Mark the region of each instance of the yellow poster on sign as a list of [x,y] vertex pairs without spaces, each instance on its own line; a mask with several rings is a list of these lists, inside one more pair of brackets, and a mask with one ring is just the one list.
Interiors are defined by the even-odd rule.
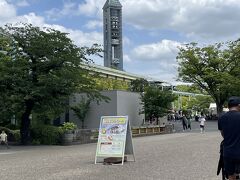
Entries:
[[124,154],[126,137],[128,121],[128,117],[126,116],[110,116],[111,117],[107,116],[101,118],[101,120],[99,130],[98,142],[97,147],[96,156],[101,157],[122,157]]

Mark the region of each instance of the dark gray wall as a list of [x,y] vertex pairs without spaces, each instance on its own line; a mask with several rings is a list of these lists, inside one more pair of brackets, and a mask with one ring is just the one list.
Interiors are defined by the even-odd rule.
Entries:
[[[85,128],[89,128],[90,129],[95,128],[99,128],[99,127],[101,116],[123,116],[127,115],[129,118],[132,127],[133,126],[139,126],[143,123],[144,115],[139,115],[139,111],[141,108],[140,94],[138,93],[129,92],[125,91],[103,91],[102,93],[103,95],[108,97],[111,99],[108,103],[104,102],[100,102],[99,106],[95,101],[91,103],[89,112],[87,114],[85,121]],[[81,97],[86,95],[80,94],[75,94],[70,100],[70,105],[74,105],[78,103],[81,99]],[[75,116],[73,111],[69,111],[69,118],[71,122],[75,122],[78,126],[79,127],[81,127],[81,123],[76,116]]]

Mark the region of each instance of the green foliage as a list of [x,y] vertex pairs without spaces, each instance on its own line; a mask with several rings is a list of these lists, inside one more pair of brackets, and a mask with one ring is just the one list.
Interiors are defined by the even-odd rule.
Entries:
[[99,78],[95,78],[95,81],[97,86],[99,90],[128,90],[129,88],[129,82],[124,81],[115,79],[105,78],[97,77]]
[[91,99],[85,99],[83,96],[81,100],[76,106],[71,107],[71,108],[74,112],[75,114],[82,123],[82,129],[86,128],[84,126],[84,121],[88,111],[89,111],[90,107]]
[[224,102],[226,101],[229,96],[239,94],[240,82],[239,76],[240,64],[240,60],[239,56],[240,52],[240,40],[232,42],[228,42],[224,44],[220,43],[203,47],[198,47],[196,43],[187,44],[185,47],[181,47],[177,59],[179,63],[179,79],[185,82],[193,83],[206,92],[213,98],[217,105],[218,114],[222,111]]
[[52,120],[57,118],[58,116],[59,118],[59,114],[54,114],[56,113],[52,114],[52,113],[49,109],[48,111],[38,112],[35,111],[32,115],[32,121],[31,125],[33,126],[44,125],[50,125],[52,124]]
[[18,130],[19,128],[19,126],[9,123],[9,124],[4,127],[8,128],[12,130]]
[[141,94],[141,99],[143,103],[143,108],[141,112],[139,113],[145,113],[146,119],[149,119],[162,117],[166,115],[171,108],[171,104],[176,98],[176,96],[171,93],[173,92],[164,90],[163,91],[156,87],[149,87],[147,88],[146,88],[145,92]]
[[192,97],[188,103],[188,109],[193,109],[199,112],[203,111],[204,109],[208,109],[211,102],[212,104],[213,100],[210,96],[195,96],[197,97]]
[[12,130],[13,140],[14,141],[16,142],[20,142],[20,130]]
[[185,92],[193,93],[200,94],[205,93],[201,91],[203,90],[201,89],[197,86],[193,84],[194,85],[177,85],[175,89],[175,90]]
[[11,60],[13,53],[15,49],[13,41],[9,36],[4,30],[0,28],[0,77],[0,115],[1,119],[0,120],[0,124],[4,126],[9,123],[12,116],[14,112],[12,108],[12,103],[8,100],[13,98],[10,96],[12,95],[10,91],[7,91],[11,82],[11,78],[9,74],[6,74],[6,72],[11,71],[9,72],[13,74],[14,70],[12,68],[13,63]]
[[140,78],[142,79],[138,79],[131,81],[131,91],[136,92],[144,92],[149,85],[148,81],[146,79]]
[[60,144],[62,133],[63,135],[63,130],[62,128],[49,125],[41,125],[43,126],[38,126],[31,128],[31,135],[33,144],[38,144],[38,141],[41,144],[49,145],[53,145]]
[[91,77],[86,69],[82,68],[83,64],[87,64],[92,61],[89,59],[90,55],[98,55],[102,50],[99,46],[95,44],[91,47],[78,47],[74,45],[72,40],[67,37],[67,34],[53,29],[47,28],[43,30],[38,27],[35,27],[29,24],[22,24],[22,26],[15,27],[10,25],[5,27],[4,31],[12,37],[4,41],[0,37],[0,45],[5,45],[5,47],[13,47],[9,49],[5,48],[8,52],[7,54],[0,53],[1,60],[0,63],[0,109],[4,109],[6,118],[10,115],[19,113],[21,118],[21,134],[22,144],[27,144],[29,139],[29,128],[31,123],[29,118],[30,114],[38,114],[42,112],[58,115],[66,109],[67,103],[66,103],[70,95],[74,93],[86,93],[90,96],[100,100],[102,97],[96,88],[95,82]]
[[64,122],[62,127],[60,128],[64,131],[62,132],[72,131],[77,129],[77,125],[72,122]]
[[40,145],[41,144],[40,140],[36,139],[33,139],[31,143],[33,145]]
[[3,131],[5,131],[6,134],[12,133],[12,132],[9,128],[3,127],[0,126],[0,133]]

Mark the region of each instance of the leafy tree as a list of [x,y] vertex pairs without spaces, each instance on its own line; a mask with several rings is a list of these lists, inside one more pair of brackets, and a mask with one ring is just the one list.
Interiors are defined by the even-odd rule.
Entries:
[[98,77],[100,78],[95,78],[95,81],[97,86],[99,90],[129,90],[129,82],[124,81],[115,79],[104,78]]
[[[67,34],[56,30],[47,28],[43,29],[27,24],[22,24],[21,26],[15,27],[11,25],[5,27],[4,31],[11,35],[11,39],[17,42],[17,51],[14,57],[8,56],[0,59],[0,77],[1,93],[0,97],[1,99],[5,98],[6,102],[9,102],[7,106],[14,111],[18,111],[21,115],[21,143],[26,144],[29,142],[30,134],[29,130],[31,121],[30,116],[32,113],[40,111],[49,111],[58,113],[62,112],[65,107],[69,96],[73,93],[84,92],[93,97],[100,98],[102,97],[96,90],[94,82],[90,78],[88,73],[85,69],[81,68],[81,63],[89,63],[88,55],[96,54],[102,50],[97,45],[93,45],[91,48],[83,47],[80,48],[73,44],[72,40],[67,37]],[[10,42],[7,46],[11,46]]]
[[164,90],[163,91],[156,87],[149,87],[147,88],[146,88],[145,92],[141,94],[141,98],[143,106],[143,108],[141,112],[139,113],[145,113],[146,119],[150,119],[152,120],[156,118],[157,120],[157,125],[158,123],[158,118],[161,117],[165,116],[171,108],[171,104],[176,98],[176,96],[171,93],[173,92]]
[[177,85],[175,88],[175,90],[179,91],[192,93],[201,94],[203,93],[201,89],[197,86],[193,84],[191,85]]
[[196,43],[187,44],[183,47],[180,47],[180,51],[177,57],[179,64],[179,79],[185,82],[192,83],[199,86],[203,90],[207,92],[214,100],[217,106],[218,113],[222,112],[224,103],[230,95],[235,95],[240,92],[235,90],[240,88],[239,72],[240,68],[240,40],[233,42],[229,42],[225,44],[221,43],[216,44],[203,47],[198,47]]
[[149,85],[148,81],[145,79],[141,78],[139,79],[138,79],[131,81],[131,86],[130,84],[131,90],[131,91],[136,92],[144,92],[145,90]]
[[14,58],[14,53],[16,50],[16,45],[13,39],[11,39],[7,33],[1,27],[0,29],[0,83],[0,115],[1,119],[0,120],[0,124],[4,126],[10,123],[10,119],[11,119],[14,112],[12,106],[13,106],[10,101],[7,100],[12,98],[11,95],[12,95],[10,91],[6,91],[6,85],[10,83],[11,83],[11,76],[5,75],[7,71],[13,74],[14,72],[12,68],[12,63],[11,58]]
[[197,96],[192,98],[191,98],[189,102],[188,103],[188,109],[194,109],[198,111],[201,111],[205,109],[208,109],[211,102],[212,104],[213,100],[211,96]]
[[76,106],[71,107],[71,108],[74,112],[75,114],[81,122],[82,128],[83,129],[85,128],[84,123],[86,115],[90,108],[91,99],[85,99],[83,96],[81,100]]

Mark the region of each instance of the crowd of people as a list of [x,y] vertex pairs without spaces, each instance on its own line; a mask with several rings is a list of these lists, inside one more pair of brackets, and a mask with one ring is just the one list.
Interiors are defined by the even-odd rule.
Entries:
[[171,121],[181,121],[183,129],[183,131],[190,130],[191,132],[192,128],[192,121],[194,120],[198,122],[199,122],[200,128],[200,132],[203,133],[204,133],[205,129],[205,122],[207,118],[207,117],[202,111],[200,115],[196,114],[197,115],[193,116],[189,113],[184,113],[181,111],[177,111],[179,112],[172,113],[168,115],[168,120]]

